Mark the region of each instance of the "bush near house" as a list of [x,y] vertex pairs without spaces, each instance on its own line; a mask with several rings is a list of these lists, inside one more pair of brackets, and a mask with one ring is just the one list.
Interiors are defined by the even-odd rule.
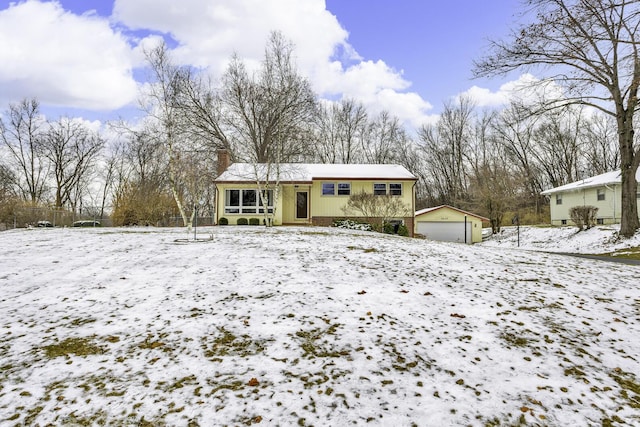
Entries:
[[248,225],[248,223],[249,223],[247,218],[238,218],[237,223],[237,225]]
[[260,224],[260,220],[257,218],[250,218],[249,221],[249,225],[256,226]]
[[587,230],[596,225],[596,219],[598,208],[594,206],[577,206],[570,208],[569,213],[571,219],[578,228],[580,232],[581,231],[586,228]]
[[228,223],[229,223],[227,218],[226,217],[222,217],[218,220],[218,224],[221,225],[228,225]]

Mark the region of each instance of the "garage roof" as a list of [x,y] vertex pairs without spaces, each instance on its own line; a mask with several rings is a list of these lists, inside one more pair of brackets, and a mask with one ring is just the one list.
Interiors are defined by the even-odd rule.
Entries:
[[470,212],[459,209],[449,205],[440,205],[440,206],[423,209],[415,212],[415,217],[428,213],[447,208],[461,213],[468,216],[472,216],[479,219],[483,221],[489,221],[489,219]]

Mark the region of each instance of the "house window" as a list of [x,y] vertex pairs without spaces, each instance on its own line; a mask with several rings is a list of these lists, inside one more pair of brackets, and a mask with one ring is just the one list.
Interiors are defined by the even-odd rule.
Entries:
[[389,194],[393,196],[401,196],[402,194],[402,183],[390,183],[389,186]]
[[598,218],[597,217],[596,222],[599,225],[603,225],[604,223],[604,219],[602,218]]
[[349,183],[338,183],[338,195],[349,196],[351,193],[351,184]]
[[561,219],[561,224],[563,225],[567,225],[567,221],[568,220],[564,219],[562,221]]
[[257,194],[256,190],[242,190],[242,204],[241,213],[256,213],[257,201]]
[[240,190],[225,190],[225,213],[240,213]]
[[[225,214],[234,214],[247,213],[249,214],[264,213],[263,201],[258,198],[258,191],[254,189],[245,189],[241,190],[235,189],[225,190]],[[266,190],[263,195],[267,202],[268,213],[273,213],[273,190]]]
[[325,182],[323,183],[322,184],[322,195],[334,195],[335,193],[335,184],[331,182]]
[[556,194],[556,205],[561,205],[562,203],[562,195],[560,194]]
[[386,183],[374,183],[373,186],[373,191],[374,195],[386,195],[387,193],[387,187]]
[[600,201],[604,201],[605,199],[605,190],[603,189],[597,189],[597,200]]

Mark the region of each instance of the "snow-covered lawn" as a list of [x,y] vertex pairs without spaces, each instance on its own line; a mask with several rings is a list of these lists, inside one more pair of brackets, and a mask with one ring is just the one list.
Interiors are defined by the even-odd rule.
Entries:
[[636,251],[640,246],[640,231],[631,238],[627,239],[620,239],[617,234],[619,229],[619,224],[609,226],[598,226],[578,232],[576,227],[567,226],[561,227],[543,227],[521,226],[518,240],[518,227],[503,227],[501,232],[493,236],[487,241],[482,243],[482,246],[490,246],[506,248],[517,248],[519,239],[519,249],[586,254],[600,254],[615,253],[621,257],[632,248]]
[[213,236],[212,242],[177,243],[187,233],[177,229],[41,229],[0,232],[0,425],[160,425],[193,426],[234,425],[383,425],[387,426],[502,425],[640,425],[640,267],[485,245],[467,246],[329,228],[216,227],[200,231]]

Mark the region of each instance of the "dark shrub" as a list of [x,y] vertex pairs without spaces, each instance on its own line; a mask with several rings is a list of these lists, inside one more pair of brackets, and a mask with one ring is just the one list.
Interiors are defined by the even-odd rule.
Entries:
[[395,229],[394,224],[387,222],[385,222],[383,228],[383,232],[387,234],[395,234]]
[[229,222],[227,218],[225,217],[221,217],[218,222],[219,225],[228,225]]
[[248,225],[248,221],[247,218],[238,218],[237,223],[237,225]]
[[398,227],[398,231],[397,234],[401,236],[407,237],[409,236],[409,232],[407,227],[403,224],[402,224]]
[[256,226],[260,224],[260,220],[257,218],[250,218],[249,221],[249,225]]

